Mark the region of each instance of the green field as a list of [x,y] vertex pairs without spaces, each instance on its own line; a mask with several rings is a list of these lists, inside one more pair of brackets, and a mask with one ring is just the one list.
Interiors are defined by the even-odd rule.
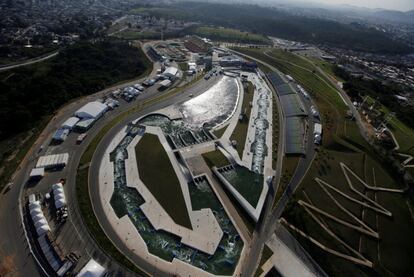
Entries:
[[239,120],[230,138],[231,141],[236,140],[237,144],[236,148],[240,158],[241,160],[242,158],[248,131],[251,112],[252,108],[250,104],[253,100],[254,94],[254,88],[252,82],[247,82],[247,87],[245,87],[241,112],[245,114],[243,120]]
[[[352,263],[324,252],[299,235],[297,237],[301,243],[310,253],[315,260],[332,276],[359,276],[379,274],[381,276],[407,276],[411,270],[409,261],[413,259],[414,239],[411,233],[414,227],[414,222],[407,206],[408,197],[402,194],[383,192],[370,192],[365,194],[393,213],[392,219],[365,208],[364,222],[379,233],[381,239],[377,240],[345,227],[323,216],[319,216],[333,232],[345,241],[353,248],[358,250],[361,242],[361,253],[375,264],[373,270],[351,264]],[[381,187],[394,188],[402,188],[399,184],[395,182],[381,165],[369,156],[360,152],[339,152],[322,150],[312,166],[307,176],[295,194],[295,202],[300,199],[312,203],[321,209],[343,220],[356,224],[354,220],[337,207],[313,179],[315,177],[319,177],[341,191],[357,199],[363,199],[351,191],[346,183],[345,178],[339,166],[339,162],[343,162],[352,169],[364,180],[370,185],[374,185],[373,170],[374,167],[376,185]],[[347,254],[352,254],[333,239],[297,204],[291,204],[283,215],[288,221],[328,247]],[[340,203],[356,216],[361,218],[363,207],[341,197],[330,191],[335,198]],[[353,177],[354,186],[360,191],[364,192],[363,186]],[[407,253],[403,257],[398,253]]]
[[215,166],[215,167],[219,168],[230,164],[226,157],[222,154],[220,150],[216,150],[214,151],[202,154],[202,156],[206,162],[209,167],[211,168]]
[[290,156],[286,156],[283,158],[282,169],[282,175],[276,193],[276,195],[274,200],[273,207],[275,207],[280,198],[283,194],[286,188],[294,174],[299,162],[299,157]]
[[191,222],[188,213],[180,183],[169,158],[164,148],[156,135],[145,134],[136,147],[136,154],[139,174],[142,181],[161,205],[174,221],[176,223],[187,228],[192,229]]
[[260,276],[263,272],[262,268],[261,268],[268,259],[273,255],[273,251],[265,244],[262,251],[261,256],[261,258],[257,269],[254,275],[256,277]]
[[219,27],[213,27],[201,26],[194,29],[193,33],[200,36],[209,38],[215,40],[229,42],[241,43],[262,44],[269,44],[272,42],[268,38],[260,34],[256,34],[245,32],[235,29]]

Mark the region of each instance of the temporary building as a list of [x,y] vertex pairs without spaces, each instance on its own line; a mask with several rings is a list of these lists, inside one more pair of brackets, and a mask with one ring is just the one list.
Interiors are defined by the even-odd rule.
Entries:
[[75,126],[75,129],[82,131],[86,131],[87,130],[92,126],[95,121],[95,119],[93,118],[89,118],[87,119],[83,119],[78,122]]
[[65,141],[70,131],[69,129],[63,129],[61,128],[57,130],[54,134],[52,138],[54,141],[58,141],[61,142]]
[[94,260],[92,258],[81,270],[76,276],[79,277],[100,277],[104,275],[106,271],[106,269]]
[[29,204],[29,208],[30,214],[38,236],[41,236],[47,232],[51,230],[48,223],[42,211],[41,206],[39,201],[34,201]]
[[90,118],[96,119],[103,115],[106,112],[108,108],[105,104],[97,101],[93,101],[88,103],[75,112],[75,116],[80,118],[83,119],[87,119],[85,118],[92,119]]
[[167,67],[163,73],[163,75],[169,78],[175,77],[177,75],[178,71],[179,70],[175,67]]
[[65,206],[66,206],[66,198],[64,193],[63,186],[61,183],[57,183],[52,186],[54,197],[55,205],[56,209],[59,209]]
[[65,129],[72,130],[77,123],[78,123],[80,119],[77,117],[71,117],[67,119],[61,126],[61,128]]
[[36,168],[41,168],[48,169],[60,167],[64,167],[68,163],[69,155],[68,153],[64,153],[60,154],[48,155],[39,157],[38,161],[36,165]]
[[43,215],[43,213],[40,207],[38,207],[30,209],[30,214],[31,216],[38,215]]
[[164,80],[160,82],[160,86],[164,88],[166,88],[170,86],[172,82],[171,81],[167,79],[168,80]]
[[50,229],[49,225],[41,225],[43,226],[38,226],[40,227],[36,228],[36,233],[39,235],[37,236],[41,236],[49,231],[50,231]]
[[35,201],[30,203],[29,201],[29,209],[31,210],[37,208],[41,208],[39,201]]
[[34,179],[39,179],[43,177],[44,175],[44,168],[33,168],[30,173],[30,174],[29,178],[33,180]]
[[29,204],[36,202],[39,202],[35,200],[37,199],[36,198],[35,194],[30,194],[28,198],[29,202]]
[[34,224],[36,228],[40,227],[44,225],[47,225],[48,224],[45,218],[43,217],[44,218],[40,218],[35,220],[33,219]]

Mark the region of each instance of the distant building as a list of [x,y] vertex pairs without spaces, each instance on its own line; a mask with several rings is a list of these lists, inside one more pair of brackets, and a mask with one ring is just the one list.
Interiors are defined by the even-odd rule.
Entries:
[[185,47],[190,51],[194,53],[206,53],[210,51],[212,47],[212,45],[208,42],[197,36],[192,36],[188,38],[187,38],[184,43]]

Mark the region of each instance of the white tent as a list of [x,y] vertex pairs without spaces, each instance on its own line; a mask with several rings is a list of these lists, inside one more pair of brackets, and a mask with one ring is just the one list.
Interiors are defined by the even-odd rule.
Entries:
[[35,214],[31,216],[33,217],[32,218],[33,222],[35,222],[42,219],[46,219],[45,218],[43,214]]
[[100,277],[104,275],[106,271],[106,269],[94,260],[92,258],[81,270],[76,276],[77,277]]
[[38,161],[36,165],[37,168],[41,168],[48,169],[53,168],[66,166],[67,162],[68,164],[69,154],[67,153],[62,153],[60,154],[56,154],[43,156],[39,157]]
[[67,129],[72,130],[73,128],[80,119],[77,117],[71,117],[67,119],[61,126],[63,129]]
[[75,112],[75,116],[80,117],[78,118],[85,119],[85,118],[92,119],[90,118],[96,119],[103,115],[107,110],[108,106],[102,103],[97,101],[93,101],[88,103]]
[[55,206],[58,210],[59,209],[65,206],[66,205],[66,201],[63,199],[58,199],[56,200],[55,201]]
[[36,201],[29,204],[29,209],[31,210],[37,208],[41,208],[39,201]]
[[55,206],[57,209],[61,208],[66,205],[66,198],[64,192],[63,186],[61,183],[57,183],[52,186],[53,190],[55,205]]
[[30,215],[32,216],[36,214],[42,214],[43,216],[43,213],[40,207],[35,207],[37,208],[30,209]]
[[44,234],[49,231],[50,231],[50,227],[47,225],[43,225],[41,226],[37,228],[36,227],[36,231],[38,235],[39,236],[40,236]]
[[168,67],[168,69],[167,67],[163,73],[163,75],[169,78],[174,77],[177,75],[178,71],[179,70],[175,67]]
[[61,188],[63,189],[63,187],[62,183],[55,183],[57,184],[53,184],[52,187],[53,190]]
[[30,173],[30,178],[40,178],[44,176],[44,168],[33,168]]
[[48,225],[48,223],[45,218],[41,218],[41,219],[34,221],[34,224],[36,228],[40,227],[44,225]]

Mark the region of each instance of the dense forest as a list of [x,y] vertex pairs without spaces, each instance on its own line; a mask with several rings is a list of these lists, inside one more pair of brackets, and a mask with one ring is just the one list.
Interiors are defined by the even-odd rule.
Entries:
[[226,27],[239,29],[246,31],[293,40],[317,44],[323,44],[335,47],[361,51],[381,53],[404,54],[409,53],[414,51],[413,49],[401,42],[395,41],[382,32],[356,24],[344,24],[334,21],[291,14],[274,8],[261,7],[256,5],[236,4],[203,3],[195,2],[180,2],[165,6],[147,6],[143,9],[157,17],[173,18],[183,20],[194,21]]
[[400,95],[404,94],[402,88],[397,85],[389,84],[385,84],[377,80],[366,80],[360,77],[352,77],[340,67],[335,67],[334,70],[335,75],[345,80],[344,89],[350,97],[355,98],[359,98],[360,95],[365,96],[367,95],[377,100],[384,105],[389,109],[395,113],[398,119],[408,126],[414,129],[414,107],[410,106],[404,106],[400,104],[395,95]]
[[110,85],[120,81],[133,78],[145,72],[149,67],[149,62],[140,49],[129,45],[125,42],[112,40],[108,40],[94,43],[86,42],[80,42],[60,51],[58,56],[49,61],[11,71],[7,71],[0,74],[0,140],[7,139],[18,133],[28,130],[39,120],[44,116],[52,113],[61,105],[74,98],[96,92]]

